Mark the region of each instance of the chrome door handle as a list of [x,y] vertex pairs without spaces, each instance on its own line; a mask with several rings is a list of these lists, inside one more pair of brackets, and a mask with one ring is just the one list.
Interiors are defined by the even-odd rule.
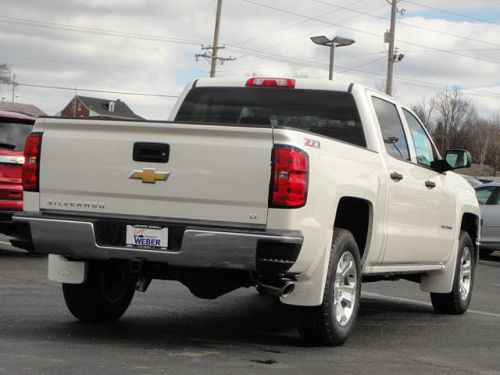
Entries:
[[392,172],[390,175],[391,179],[397,181],[399,181],[403,179],[403,175],[397,172]]
[[434,181],[428,180],[425,182],[425,186],[430,189],[432,189],[436,187],[436,183]]

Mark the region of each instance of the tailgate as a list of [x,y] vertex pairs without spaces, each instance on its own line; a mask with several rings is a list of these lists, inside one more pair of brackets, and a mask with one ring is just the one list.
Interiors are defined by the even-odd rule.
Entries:
[[[230,126],[195,125],[172,123],[47,119],[44,125],[41,156],[40,179],[40,206],[42,210],[118,215],[130,215],[171,220],[189,220],[232,223],[265,224],[267,220],[268,200],[271,169],[272,129]],[[165,149],[166,144],[169,149],[167,162],[151,161],[134,161],[134,147],[141,149],[142,158],[154,160],[155,145],[152,152],[141,143],[154,143]],[[146,183],[152,178],[157,178],[154,183]]]

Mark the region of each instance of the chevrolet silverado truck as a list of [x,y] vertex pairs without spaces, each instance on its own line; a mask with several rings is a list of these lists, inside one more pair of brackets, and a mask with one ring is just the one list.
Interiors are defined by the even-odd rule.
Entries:
[[282,303],[296,306],[299,332],[308,344],[341,345],[353,330],[360,303],[362,281],[407,279],[416,282],[429,294],[436,313],[459,314],[466,312],[471,299],[478,251],[479,209],[473,188],[451,170],[471,165],[469,152],[451,149],[443,159],[416,114],[392,98],[358,84],[313,80],[253,77],[243,78],[197,79],[186,87],[167,122],[44,118],[37,121],[25,144],[24,185],[24,212],[14,216],[18,231],[14,244],[40,254],[49,254],[48,278],[61,283],[66,304],[73,316],[83,321],[113,321],[124,315],[136,290],[145,292],[152,279],[179,280],[197,297],[212,299],[241,287],[257,287],[259,292],[278,296]]

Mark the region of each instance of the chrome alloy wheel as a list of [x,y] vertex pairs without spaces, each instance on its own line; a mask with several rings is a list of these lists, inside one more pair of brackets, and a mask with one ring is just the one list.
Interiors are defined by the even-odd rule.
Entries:
[[336,321],[342,326],[346,326],[349,322],[353,313],[357,296],[357,285],[358,279],[355,261],[353,255],[349,252],[345,252],[339,260],[335,276],[334,291],[333,305],[335,312]]
[[469,295],[471,286],[472,264],[472,256],[471,251],[469,247],[465,247],[463,250],[460,263],[459,287],[460,299],[463,301],[467,299]]

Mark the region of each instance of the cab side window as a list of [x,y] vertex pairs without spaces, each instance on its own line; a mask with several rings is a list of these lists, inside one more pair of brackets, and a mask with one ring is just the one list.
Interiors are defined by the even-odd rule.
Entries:
[[416,117],[407,110],[403,109],[403,112],[409,127],[414,146],[418,164],[430,167],[432,162],[437,159],[437,154],[429,138],[420,122],[416,118]]
[[387,153],[395,158],[407,161],[410,160],[409,152],[404,130],[396,105],[376,97],[372,97],[373,105],[379,122]]

